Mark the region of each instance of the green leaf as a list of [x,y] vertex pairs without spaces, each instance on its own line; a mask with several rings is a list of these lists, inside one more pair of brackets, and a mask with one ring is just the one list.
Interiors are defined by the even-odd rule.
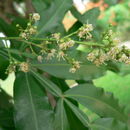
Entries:
[[118,1],[119,0],[105,0],[104,2],[108,4],[109,6],[116,5]]
[[15,113],[15,119],[16,129],[19,130],[52,130],[53,112],[50,107],[47,96],[46,97],[45,91],[42,87],[42,86],[35,78],[31,73],[27,73],[19,72],[16,76],[16,80],[14,84],[14,95]]
[[0,40],[0,47],[5,47],[3,40]]
[[64,106],[64,102],[63,99],[59,99],[59,101],[57,103],[56,112],[54,122],[54,130],[70,130],[69,125],[69,124],[65,110]]
[[74,105],[68,100],[65,99],[65,101],[67,104],[71,109],[77,117],[84,125],[84,126],[88,127],[89,123],[89,120],[86,114],[84,113]]
[[69,104],[64,103],[66,104],[64,104],[67,116],[70,126],[70,130],[87,130],[89,129],[85,126],[83,124],[76,115],[73,111],[68,105]]
[[[18,36],[18,32],[16,28],[17,27],[15,27],[11,25],[10,25],[4,21],[4,20],[0,18],[0,31],[4,33],[6,36],[11,37],[17,37]],[[11,44],[11,47],[15,48],[13,47],[18,47],[21,45],[17,43],[19,42],[12,40],[10,40]]]
[[37,81],[38,79],[40,83],[41,81],[42,86],[46,89],[50,91],[53,95],[61,97],[60,96],[62,95],[62,91],[59,89],[57,85],[52,82],[43,75],[42,76],[34,71],[32,70],[31,70],[33,74],[37,79]]
[[13,98],[9,96],[4,90],[0,88],[0,125],[5,128],[9,128],[7,129],[12,130],[14,127],[13,110],[13,104],[11,103],[12,99]]
[[84,23],[89,23],[95,25],[96,23],[96,21],[100,13],[100,10],[98,8],[94,8],[84,13],[83,15],[79,13],[75,7],[71,8],[71,11],[75,18],[76,17],[81,23],[86,24]]
[[77,80],[81,79],[86,80],[90,80],[98,77],[104,74],[105,72],[105,68],[101,67],[97,67],[94,65],[89,63],[81,64],[81,68],[74,73],[70,73],[69,70],[72,66],[66,62],[64,61],[59,61],[55,59],[53,59],[49,61],[43,61],[43,63],[36,64],[34,63],[36,62],[32,63],[32,66],[36,67],[46,72],[47,72],[52,75],[56,77],[68,79],[72,79]]
[[91,130],[128,130],[127,126],[125,126],[127,125],[123,123],[112,118],[102,118],[95,121],[95,122],[91,124]]
[[81,22],[77,21],[78,22],[74,23],[74,25],[69,29],[68,34],[72,33],[78,30],[83,24]]
[[37,37],[45,36],[45,34],[48,35],[45,33],[50,33],[50,32],[52,33],[59,25],[60,27],[60,25],[65,14],[71,7],[72,5],[72,0],[54,0],[52,1],[50,6],[45,11],[45,5],[44,1],[40,0],[34,0],[32,1],[34,6],[39,14],[41,15],[41,19],[38,24],[38,32],[36,36]]
[[120,107],[118,103],[118,99],[117,101],[113,96],[114,95],[109,94],[104,92],[103,89],[99,88],[97,88],[91,84],[83,84],[66,91],[64,96],[70,98],[71,98],[77,101],[81,104],[85,106],[89,109],[93,111],[99,115],[103,117],[113,117],[118,120],[125,121],[123,122],[127,121],[127,117],[124,113],[124,112],[123,108]]
[[5,79],[7,78],[7,74],[5,74],[7,68],[9,64],[8,58],[7,60],[5,57],[4,57],[0,55],[0,79],[4,80]]
[[50,80],[58,86],[62,91],[63,92],[67,91],[69,89],[69,85],[67,85],[66,81],[64,79],[53,77],[55,76],[49,76],[51,77]]

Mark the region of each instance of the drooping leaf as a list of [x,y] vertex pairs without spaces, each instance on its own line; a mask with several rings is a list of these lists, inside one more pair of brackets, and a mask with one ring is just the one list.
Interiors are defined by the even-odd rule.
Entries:
[[112,118],[102,118],[98,119],[94,122],[91,124],[91,130],[128,130],[127,126],[126,125],[126,124]]
[[65,108],[68,120],[70,125],[70,129],[73,130],[88,130],[88,129],[82,122],[81,120],[80,122],[80,120],[76,115],[73,110],[74,109],[71,109],[65,102]]
[[0,88],[0,127],[1,125],[3,129],[4,128],[11,130],[14,128],[14,124],[13,113],[13,108],[12,97],[9,96],[4,90]]
[[19,130],[52,130],[53,111],[52,111],[48,102],[48,99],[42,86],[41,85],[35,78],[31,73],[27,73],[19,72],[16,77],[16,80],[14,84],[14,95],[15,113],[15,119],[16,129]]
[[70,125],[67,118],[66,112],[64,107],[64,103],[63,99],[59,99],[58,103],[57,101],[57,105],[56,112],[54,122],[54,130],[70,130],[69,126],[70,128],[69,124]]
[[68,100],[65,99],[65,101],[67,104],[71,109],[77,117],[84,125],[84,126],[88,127],[89,125],[89,120],[86,114],[84,113],[77,107]]
[[120,107],[118,103],[118,99],[117,101],[113,96],[114,95],[109,94],[104,92],[103,89],[99,88],[97,88],[91,84],[84,84],[80,85],[69,90],[65,92],[65,97],[71,98],[77,101],[81,104],[85,106],[99,115],[103,117],[113,117],[118,120],[125,121],[123,122],[127,121],[127,117],[124,113],[124,112],[123,108]]
[[45,33],[50,33],[50,32],[52,33],[59,25],[60,27],[60,25],[65,14],[71,7],[72,5],[72,0],[53,0],[48,8],[47,7],[45,11],[45,4],[43,0],[34,0],[32,1],[34,6],[39,14],[41,15],[41,19],[38,24],[38,34],[37,32],[36,37],[40,37],[43,36],[41,37],[48,35]]

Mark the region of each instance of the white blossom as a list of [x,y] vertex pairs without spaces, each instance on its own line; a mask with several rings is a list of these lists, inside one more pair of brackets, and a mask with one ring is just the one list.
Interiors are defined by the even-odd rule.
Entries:
[[38,13],[34,13],[32,17],[32,18],[36,21],[40,20],[40,15]]

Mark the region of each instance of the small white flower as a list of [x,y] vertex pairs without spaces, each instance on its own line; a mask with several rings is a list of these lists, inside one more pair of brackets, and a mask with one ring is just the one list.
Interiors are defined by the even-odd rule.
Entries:
[[75,42],[73,40],[69,40],[71,41],[66,42],[68,48],[74,46]]
[[54,49],[52,49],[51,52],[53,54],[55,54],[56,50]]
[[41,62],[42,62],[43,58],[40,54],[37,58],[38,61]]
[[36,29],[32,27],[29,29],[29,33],[31,34],[35,34],[36,33]]
[[68,40],[70,41],[66,41],[60,44],[59,45],[60,50],[66,50],[66,49],[74,46],[75,42],[72,40]]
[[95,61],[93,62],[96,66],[100,66],[102,63],[99,59],[95,59]]
[[63,43],[59,44],[60,51],[61,50],[66,50],[67,48],[67,47],[66,43]]
[[27,38],[27,34],[23,32],[23,33],[20,34],[20,38],[21,37],[25,39]]
[[50,60],[55,56],[56,51],[57,50],[53,49],[49,52],[51,53],[48,53],[47,58],[45,59]]
[[108,33],[109,36],[112,36],[113,34],[113,30],[109,30]]
[[57,56],[58,60],[62,59],[65,60],[64,56],[66,56],[66,54],[62,51],[60,51]]
[[91,61],[91,62],[95,60],[96,57],[94,53],[92,52],[87,55],[87,60]]
[[81,68],[80,67],[80,63],[82,62],[76,61],[73,62],[73,67],[77,69]]
[[70,68],[69,72],[74,73],[76,72],[76,68]]
[[89,31],[93,31],[93,25],[91,24],[86,24],[86,30]]
[[88,39],[92,38],[92,34],[91,36],[90,32],[93,31],[93,27],[92,24],[84,24],[79,30],[78,35],[80,38],[84,38]]
[[119,62],[124,62],[128,61],[129,58],[124,54],[123,54],[119,60]]
[[53,37],[57,40],[61,39],[60,38],[60,33],[56,33],[52,34],[52,36]]
[[121,48],[117,47],[113,47],[115,48],[111,48],[111,49],[107,54],[109,58],[109,59],[116,60],[116,57],[119,52],[120,54]]
[[129,58],[124,62],[129,65],[130,65],[130,58]]
[[38,13],[34,13],[32,17],[32,18],[36,21],[40,20],[40,15]]

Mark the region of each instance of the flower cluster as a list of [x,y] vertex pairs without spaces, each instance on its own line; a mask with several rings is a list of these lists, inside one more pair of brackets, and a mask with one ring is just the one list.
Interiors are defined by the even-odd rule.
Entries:
[[8,74],[9,74],[16,71],[16,69],[17,63],[12,61],[10,61],[10,63],[8,67],[9,68],[7,68],[5,73]]
[[[44,60],[42,59],[51,60],[55,57],[56,58],[60,61],[61,59],[64,60],[72,66],[69,71],[69,72],[74,73],[80,68],[80,61],[76,61],[76,60],[69,56],[69,52],[67,55],[67,50],[72,47],[77,43],[82,43],[81,41],[79,42],[72,39],[72,36],[75,35],[82,39],[86,39],[87,40],[92,38],[92,34],[93,28],[92,24],[87,24],[89,23],[85,24],[75,32],[72,33],[66,36],[64,36],[62,37],[60,33],[56,33],[52,34],[49,38],[43,39],[39,44],[35,44],[33,41],[34,40],[33,38],[31,42],[28,42],[30,48],[31,52],[37,56],[37,61],[41,62]],[[112,60],[120,62],[123,62],[127,64],[130,64],[130,50],[127,48],[123,46],[121,47],[119,47],[119,40],[115,38],[114,39],[114,34],[112,30],[110,29],[107,30],[107,31],[103,33],[101,42],[102,44],[103,45],[93,44],[91,45],[86,42],[84,42],[85,45],[89,45],[92,49],[94,46],[94,50],[91,51],[87,56],[87,60],[91,61],[92,62],[97,66],[99,66],[103,64],[106,64],[107,61]],[[27,40],[31,39],[31,37],[32,35],[37,33],[37,27],[33,25],[39,20],[40,20],[40,15],[37,13],[33,13],[35,14],[30,15],[29,21],[27,25],[26,29],[24,29],[18,25],[17,26],[19,29],[21,33],[20,32],[20,37]],[[27,72],[28,72],[30,68],[30,64],[26,62],[23,62],[18,64],[19,68],[20,66],[20,71]],[[10,64],[8,71],[10,72],[15,71],[16,65],[16,64],[12,63],[14,64]],[[32,46],[35,46],[39,48],[40,49],[36,49],[34,50]],[[27,42],[28,41],[23,40],[26,44]],[[45,55],[45,59],[44,57]]]
[[108,50],[108,51],[101,49],[100,49],[96,51],[95,50],[91,52],[87,55],[87,59],[92,62],[97,66],[102,65],[100,64],[105,64],[106,61],[112,60],[118,62],[123,62],[127,64],[130,64],[130,49],[126,48],[125,46],[119,47],[120,46],[117,46],[113,47],[109,49]]
[[115,38],[114,35],[115,35],[113,31],[114,30],[109,29],[111,30],[107,30],[107,31],[103,33],[102,42],[103,44],[107,46],[108,44],[108,47],[113,47],[119,44],[120,43],[119,39]]
[[54,33],[53,35],[52,33],[52,38],[56,39],[58,41],[60,39],[61,35],[60,33]]
[[87,59],[92,62],[98,66],[102,64],[105,64],[106,61],[112,60],[116,61],[121,62],[129,63],[129,59],[130,59],[128,54],[130,53],[125,54],[127,53],[125,52],[127,52],[130,50],[125,47],[124,46],[120,47],[119,46],[120,41],[114,37],[114,32],[110,29],[103,33],[102,43],[104,46],[105,47],[94,50],[88,54]]
[[108,60],[108,56],[104,53],[106,52],[104,52],[100,49],[97,49],[88,54],[87,59],[92,62],[97,66],[102,65],[100,64],[104,64],[106,63],[104,62]]
[[93,30],[93,28],[92,24],[85,24],[78,30],[78,34],[79,38],[89,39],[92,38],[91,30],[92,32]]
[[20,68],[20,71],[22,71],[26,73],[27,71],[28,73],[30,68],[28,63],[27,62],[23,62],[19,64]]
[[70,38],[64,38],[66,39],[61,39],[59,42],[59,49],[62,50],[67,50],[69,48],[74,46],[75,42]]
[[40,20],[40,15],[37,13],[32,14],[30,15],[30,19],[27,25],[26,29],[24,29],[18,24],[17,23],[16,28],[17,26],[20,32],[20,37],[24,39],[28,40],[30,36],[37,33],[37,26],[33,26],[33,25],[36,21]]

